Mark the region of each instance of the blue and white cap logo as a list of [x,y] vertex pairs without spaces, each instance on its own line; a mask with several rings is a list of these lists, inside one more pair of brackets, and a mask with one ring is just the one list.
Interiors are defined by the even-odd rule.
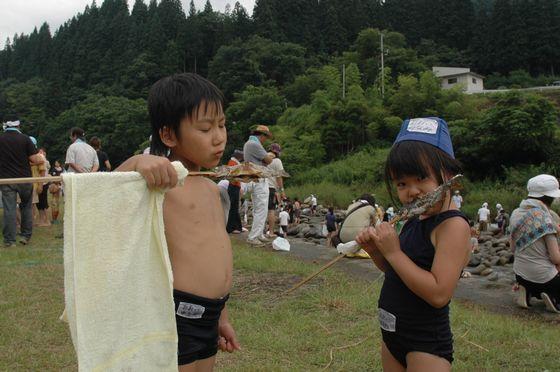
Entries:
[[407,130],[410,132],[424,133],[429,134],[436,134],[439,126],[438,121],[433,119],[427,118],[416,118],[410,120],[408,124]]
[[447,124],[443,119],[435,117],[430,117],[426,118],[420,118],[408,119],[404,121],[394,143],[398,143],[404,141],[418,141],[430,144],[438,148],[454,158],[454,153],[449,130]]

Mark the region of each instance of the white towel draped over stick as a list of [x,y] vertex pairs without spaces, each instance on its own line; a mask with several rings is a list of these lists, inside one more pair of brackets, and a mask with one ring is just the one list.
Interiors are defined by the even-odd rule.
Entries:
[[[65,300],[66,312],[72,339],[77,354],[79,371],[177,371],[177,339],[173,298],[173,279],[164,232],[162,207],[165,191],[150,191],[141,175],[136,172],[100,173],[83,174],[67,173],[63,176],[65,188],[64,241]],[[174,162],[181,184],[188,172],[179,162]]]

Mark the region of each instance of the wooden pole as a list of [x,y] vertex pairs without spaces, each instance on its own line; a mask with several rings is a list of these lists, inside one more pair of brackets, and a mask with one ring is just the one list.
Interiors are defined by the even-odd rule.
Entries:
[[[347,255],[341,253],[340,255],[331,260],[318,270],[304,279],[299,282],[289,289],[280,295],[283,296],[291,293],[327,269],[339,261]],[[399,215],[395,215],[389,222],[392,226],[402,219],[403,216]]]
[[[29,183],[37,183],[42,182],[40,183],[53,182],[63,182],[62,176],[50,176],[48,177],[37,177],[15,178],[10,178],[0,179],[0,185],[20,184]],[[188,176],[198,176],[213,177],[217,174],[213,172],[196,171],[188,172]]]

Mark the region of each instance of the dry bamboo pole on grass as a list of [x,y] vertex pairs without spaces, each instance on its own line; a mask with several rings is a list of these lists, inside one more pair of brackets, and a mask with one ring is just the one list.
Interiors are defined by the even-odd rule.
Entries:
[[[50,177],[36,177],[14,178],[10,178],[0,179],[0,185],[20,184],[29,183],[35,183],[44,182],[42,183],[51,182],[63,182],[62,176],[52,176]],[[212,178],[217,176],[217,174],[213,172],[196,171],[188,172],[188,176],[203,176]]]
[[[283,296],[291,293],[327,269],[339,261],[347,255],[341,254],[327,263],[318,270],[304,279],[299,282],[292,287],[281,294]],[[402,216],[398,215],[389,221],[392,226],[401,220]]]

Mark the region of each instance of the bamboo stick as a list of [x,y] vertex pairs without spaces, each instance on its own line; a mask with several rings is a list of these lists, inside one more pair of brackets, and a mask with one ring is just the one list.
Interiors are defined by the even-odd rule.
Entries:
[[[340,254],[340,255],[331,260],[318,270],[304,279],[299,282],[289,289],[280,295],[283,296],[291,293],[327,269],[333,265],[346,256],[345,254]],[[402,219],[402,215],[398,215],[394,217],[389,222],[392,226]],[[350,242],[345,244],[355,243],[355,241]],[[357,242],[356,245],[357,247]]]
[[[40,183],[53,182],[63,182],[62,176],[50,176],[48,177],[36,177],[14,178],[10,178],[0,179],[0,185],[20,184],[27,183],[37,183],[42,182]],[[196,176],[215,177],[217,173],[206,171],[193,171],[188,173],[188,176]]]

